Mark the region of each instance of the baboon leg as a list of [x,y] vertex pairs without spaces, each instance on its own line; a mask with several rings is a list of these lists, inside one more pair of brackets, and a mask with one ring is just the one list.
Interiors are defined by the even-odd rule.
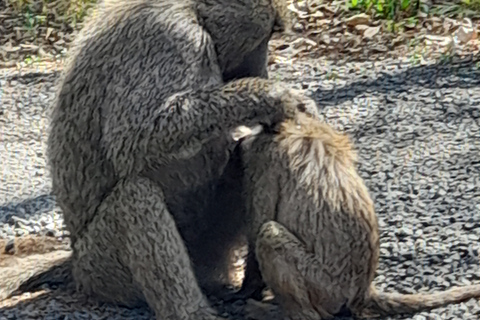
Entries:
[[248,248],[248,252],[246,264],[245,275],[242,285],[241,289],[225,298],[225,300],[229,301],[234,300],[245,300],[249,298],[257,300],[262,300],[263,296],[262,295],[263,290],[266,288],[265,282],[263,281],[262,276],[256,256],[255,251],[255,244],[249,244]]
[[342,310],[343,305],[338,305],[339,299],[335,299],[337,289],[331,283],[330,276],[315,255],[308,252],[303,243],[283,226],[276,222],[270,221],[262,225],[256,243],[256,252],[263,278],[268,286],[272,289],[286,315],[293,320],[310,320],[329,319]]
[[[197,283],[186,248],[172,218],[165,205],[162,190],[150,180],[145,178],[121,180],[102,203],[88,229],[75,245],[76,257],[74,276],[82,291],[97,296],[103,300],[132,307],[146,302],[155,311],[157,319],[194,320],[212,320],[217,319]],[[109,297],[115,297],[117,301],[111,301]]]

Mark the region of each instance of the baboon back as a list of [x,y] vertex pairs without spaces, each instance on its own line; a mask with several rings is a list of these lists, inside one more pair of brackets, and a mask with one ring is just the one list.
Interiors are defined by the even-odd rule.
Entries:
[[[173,155],[178,162],[161,163],[160,159],[150,159],[146,151],[148,131],[153,129],[147,120],[155,117],[158,110],[153,104],[160,106],[167,98],[177,93],[195,89],[222,85],[225,80],[249,76],[266,76],[267,43],[277,18],[271,1],[237,3],[229,1],[124,0],[100,3],[96,12],[76,41],[58,96],[53,114],[49,144],[49,162],[52,168],[53,189],[62,208],[73,240],[92,219],[100,202],[122,177],[139,174],[154,177],[164,188],[167,201],[180,225],[185,219],[188,224],[195,215],[202,221],[202,212],[212,196],[210,192],[228,160],[229,149],[227,141],[205,132],[211,142],[199,142],[188,139],[175,142],[181,153]],[[186,179],[180,181],[174,177],[177,169]],[[171,132],[164,132],[166,140]],[[185,198],[190,200],[182,208]],[[184,24],[184,29],[173,26]]]

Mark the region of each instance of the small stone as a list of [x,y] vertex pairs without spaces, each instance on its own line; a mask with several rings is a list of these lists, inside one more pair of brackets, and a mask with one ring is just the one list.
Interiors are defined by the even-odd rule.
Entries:
[[15,246],[14,239],[10,239],[5,246],[4,251],[4,253],[13,255],[14,253],[15,255]]
[[362,24],[363,25],[368,24],[370,20],[370,16],[364,13],[361,13],[346,19],[345,22],[346,24],[350,26],[354,26]]
[[367,39],[371,39],[372,38],[379,33],[380,30],[380,26],[376,26],[378,27],[370,27],[365,30],[363,34],[363,37]]

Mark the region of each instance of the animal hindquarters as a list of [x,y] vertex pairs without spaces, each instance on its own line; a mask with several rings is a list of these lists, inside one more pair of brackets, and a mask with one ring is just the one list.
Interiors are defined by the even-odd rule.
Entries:
[[129,306],[137,306],[146,303],[155,311],[157,319],[189,319],[209,320],[218,319],[210,308],[196,281],[187,251],[173,219],[165,206],[162,191],[155,183],[145,178],[121,180],[101,204],[95,217],[74,247],[74,268],[73,273],[78,286],[82,291],[95,296],[104,301]]

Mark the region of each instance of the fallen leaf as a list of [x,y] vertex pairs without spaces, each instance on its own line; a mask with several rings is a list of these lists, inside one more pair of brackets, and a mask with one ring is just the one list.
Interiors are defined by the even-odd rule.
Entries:
[[367,29],[370,27],[367,25],[359,24],[361,25],[356,25],[355,28],[357,31],[363,32],[362,33]]
[[471,20],[467,18],[463,19],[462,24],[457,30],[454,35],[459,42],[463,44],[464,44],[476,38],[476,32],[474,28]]
[[367,39],[371,39],[373,37],[377,34],[378,34],[380,30],[380,26],[376,26],[378,27],[371,27],[367,28],[364,32],[363,37]]
[[50,27],[48,27],[46,32],[45,39],[48,39],[53,31],[54,29]]
[[349,18],[345,20],[345,23],[350,26],[355,26],[361,24],[368,24],[370,20],[370,16],[364,13],[363,13],[356,15]]
[[328,34],[324,34],[321,38],[321,39],[324,43],[328,45],[329,43],[330,45],[331,40],[330,42],[330,38]]

